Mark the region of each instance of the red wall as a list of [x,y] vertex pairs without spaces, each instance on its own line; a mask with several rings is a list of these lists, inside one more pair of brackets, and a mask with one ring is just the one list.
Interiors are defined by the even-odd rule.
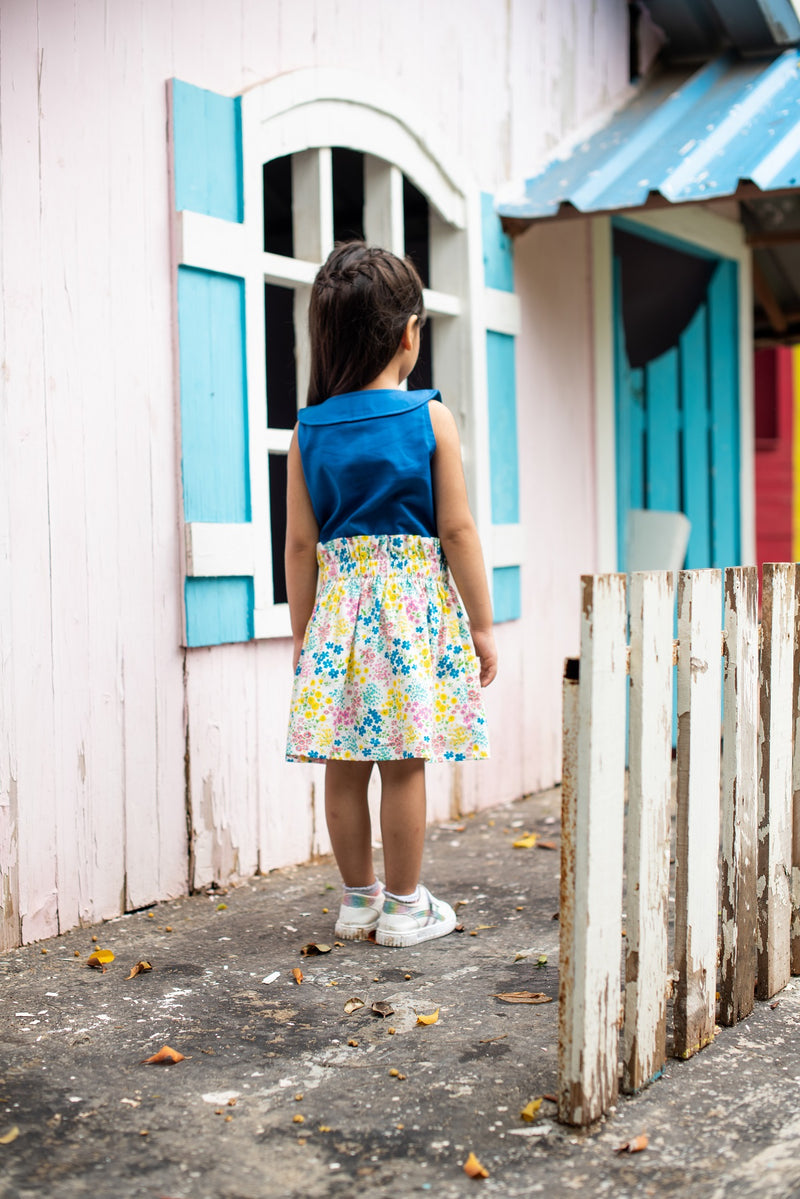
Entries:
[[793,561],[793,480],[792,457],[793,407],[792,351],[788,348],[782,348],[757,350],[755,354],[755,403],[756,443],[755,466],[756,506],[756,550],[759,570],[763,562]]

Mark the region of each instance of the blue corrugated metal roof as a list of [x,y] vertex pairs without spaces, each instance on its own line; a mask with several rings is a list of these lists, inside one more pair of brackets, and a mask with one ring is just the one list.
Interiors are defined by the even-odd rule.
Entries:
[[742,60],[732,54],[723,55],[694,72],[673,70],[654,79],[626,108],[615,115],[603,129],[572,151],[568,157],[551,162],[541,173],[525,181],[523,198],[505,200],[497,206],[501,217],[529,220],[556,215],[563,203],[585,213],[641,207],[653,191],[672,202],[700,201],[733,194],[741,181],[751,181],[764,191],[800,186],[800,51],[791,48],[769,62]]

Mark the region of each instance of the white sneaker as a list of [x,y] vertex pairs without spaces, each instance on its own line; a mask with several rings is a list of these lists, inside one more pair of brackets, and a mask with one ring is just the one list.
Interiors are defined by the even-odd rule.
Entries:
[[375,929],[384,904],[384,892],[382,884],[379,891],[374,895],[367,895],[356,892],[345,892],[343,897],[334,931],[338,938],[346,940],[366,940]]
[[445,902],[435,897],[420,883],[418,899],[411,904],[385,897],[382,911],[378,920],[375,941],[383,946],[406,947],[449,934],[455,928],[456,918],[454,910]]

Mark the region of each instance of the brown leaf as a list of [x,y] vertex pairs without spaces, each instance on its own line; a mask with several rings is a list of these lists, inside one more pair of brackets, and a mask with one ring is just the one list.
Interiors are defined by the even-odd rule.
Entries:
[[394,1010],[388,1002],[382,1001],[376,1001],[371,1005],[371,1010],[378,1015],[384,1018],[388,1017],[394,1014]]
[[417,1014],[417,1018],[416,1023],[419,1025],[431,1025],[438,1022],[440,1009],[438,1007],[431,1015],[423,1015]]
[[364,1006],[364,1001],[358,997],[349,998],[344,1005],[344,1012],[348,1015]]
[[630,1141],[625,1143],[614,1150],[616,1154],[629,1153],[635,1153],[640,1152],[646,1148],[649,1142],[648,1134],[643,1133]]
[[546,850],[557,850],[558,846],[556,842],[550,841],[538,841],[538,848]]
[[298,968],[293,968],[292,972],[291,972],[297,984],[300,985],[303,981],[304,976],[302,970]]
[[514,1004],[541,1004],[548,1003],[553,1001],[552,997],[540,992],[535,992],[523,990],[509,993],[498,993],[493,996],[504,1002]]
[[473,1152],[470,1152],[467,1160],[463,1166],[463,1170],[469,1177],[477,1179],[489,1177],[489,1172],[478,1160]]
[[131,972],[127,977],[126,981],[141,973],[150,971],[153,969],[151,964],[144,960],[140,960],[131,968]]
[[185,1060],[185,1056],[166,1045],[164,1045],[160,1051],[147,1059],[145,1059],[139,1064],[172,1064]]
[[19,1135],[20,1129],[14,1124],[9,1130],[0,1136],[0,1145],[6,1145],[12,1143]]
[[769,1004],[771,1010],[772,1010],[776,1009],[780,1002],[781,1001],[776,999],[772,1002]]
[[331,952],[331,946],[326,944],[320,944],[311,942],[301,946],[301,954],[305,956],[312,956],[326,954]]

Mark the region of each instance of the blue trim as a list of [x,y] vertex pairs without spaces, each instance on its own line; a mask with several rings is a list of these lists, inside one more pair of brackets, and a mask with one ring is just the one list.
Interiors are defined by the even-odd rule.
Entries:
[[253,620],[254,598],[253,578],[249,577],[203,578],[188,577],[185,581],[186,640],[188,647],[196,647],[246,641],[254,637]]
[[684,512],[692,523],[685,564],[687,569],[704,569],[712,564],[711,535],[710,486],[709,389],[707,327],[708,308],[705,302],[697,311],[681,337],[681,385],[684,427],[683,446],[683,470]]
[[678,348],[674,347],[645,366],[647,405],[646,417],[647,477],[646,509],[666,511],[681,511],[679,446],[680,418],[678,384]]
[[172,118],[174,153],[175,203],[177,210],[187,210],[235,222],[243,221],[243,191],[241,107],[239,98],[230,98],[172,79]]
[[491,481],[491,512],[493,524],[516,524],[519,520],[519,487],[514,338],[510,335],[487,331],[487,361],[489,416],[489,446]]
[[248,469],[248,434],[244,328],[244,283],[240,278],[180,266],[178,270],[178,298],[182,458],[185,521],[240,522],[251,520]]
[[513,244],[510,238],[503,232],[501,222],[495,208],[493,194],[483,192],[481,198],[482,235],[485,286],[495,289],[510,292],[514,292],[513,265]]
[[496,567],[492,571],[494,623],[500,623],[521,619],[521,571],[519,566]]
[[708,294],[711,440],[712,526],[713,566],[722,568],[739,563],[740,524],[739,515],[739,434],[738,349],[737,264],[724,259],[710,282]]

